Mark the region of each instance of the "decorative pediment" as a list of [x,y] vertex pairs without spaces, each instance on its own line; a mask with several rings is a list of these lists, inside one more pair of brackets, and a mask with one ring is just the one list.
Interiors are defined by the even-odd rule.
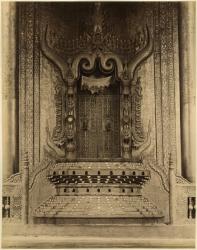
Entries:
[[[93,29],[89,34],[85,33],[83,37],[77,37],[71,41],[65,39],[72,46],[73,53],[68,53],[69,49],[66,48],[64,54],[66,58],[49,45],[48,38],[50,27],[47,25],[41,41],[41,47],[43,54],[59,68],[66,87],[66,92],[64,97],[59,99],[65,101],[61,103],[58,99],[56,107],[57,121],[55,133],[56,146],[60,147],[61,152],[66,151],[66,158],[72,160],[76,159],[76,123],[77,117],[76,104],[77,82],[81,80],[81,88],[88,90],[93,94],[101,92],[110,85],[111,76],[120,84],[121,101],[120,108],[120,128],[122,152],[123,159],[130,159],[132,148],[137,148],[143,144],[145,139],[141,124],[141,100],[142,96],[140,92],[141,88],[140,81],[136,82],[135,86],[132,86],[136,80],[136,71],[143,62],[152,54],[153,48],[153,41],[148,25],[144,27],[142,37],[138,37],[140,42],[135,50],[131,40],[123,41],[119,38],[119,34],[113,35],[109,33],[104,33],[103,28],[103,24],[100,4],[95,3],[95,18],[93,22]],[[98,78],[94,74],[98,63],[101,74]],[[62,106],[65,102],[66,111],[66,119],[63,119]],[[66,122],[68,117],[73,117],[73,123]],[[127,55],[122,57],[120,50],[124,50]],[[63,125],[64,128],[57,130]],[[59,148],[54,151],[59,151]],[[64,139],[62,142],[62,135]]]
[[94,3],[94,8],[91,13],[90,17],[85,26],[86,28],[84,32],[79,35],[65,38],[63,30],[58,30],[54,27],[50,26],[48,31],[49,35],[49,46],[56,50],[60,51],[64,51],[64,55],[67,57],[72,57],[78,54],[83,53],[87,53],[90,51],[94,52],[100,50],[103,52],[110,52],[118,54],[119,56],[126,57],[130,58],[136,55],[139,51],[143,49],[146,44],[147,40],[147,35],[146,28],[143,24],[139,24],[140,28],[141,29],[134,27],[131,35],[128,37],[119,33],[111,27],[106,28],[107,23],[106,16],[109,16],[109,13],[106,13],[106,9],[104,8],[102,3]]
[[43,52],[51,61],[57,65],[61,72],[64,80],[67,81],[67,73],[69,69],[72,69],[74,79],[75,78],[79,78],[78,69],[80,62],[85,70],[93,69],[96,59],[99,59],[102,67],[108,71],[112,69],[116,66],[117,68],[117,75],[120,80],[126,74],[128,79],[132,80],[134,76],[136,68],[146,59],[151,55],[153,48],[153,40],[151,36],[150,31],[147,25],[145,25],[141,32],[138,33],[134,40],[128,39],[123,39],[117,34],[113,34],[109,32],[105,33],[103,30],[103,20],[101,8],[101,3],[95,3],[95,9],[93,27],[93,31],[89,33],[84,33],[83,36],[76,37],[71,40],[67,39],[64,39],[66,44],[64,51],[67,59],[65,60],[65,56],[60,54],[54,49],[50,45],[48,41],[48,32],[50,35],[50,27],[46,26],[45,31],[41,40],[41,47]]

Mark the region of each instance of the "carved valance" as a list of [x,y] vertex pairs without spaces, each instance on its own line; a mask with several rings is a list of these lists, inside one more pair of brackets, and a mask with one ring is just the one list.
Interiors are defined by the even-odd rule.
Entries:
[[85,90],[86,89],[88,90],[93,94],[100,92],[102,92],[105,88],[109,86],[111,82],[111,76],[107,77],[100,78],[90,77],[82,76],[81,81],[81,88]]

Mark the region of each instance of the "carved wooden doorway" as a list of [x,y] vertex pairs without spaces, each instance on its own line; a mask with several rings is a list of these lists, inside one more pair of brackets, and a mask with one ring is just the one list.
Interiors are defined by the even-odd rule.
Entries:
[[116,159],[120,157],[120,103],[119,84],[114,81],[109,87],[98,93],[93,94],[88,90],[81,90],[81,88],[78,88],[77,103],[77,154],[78,159],[85,160],[109,160]]

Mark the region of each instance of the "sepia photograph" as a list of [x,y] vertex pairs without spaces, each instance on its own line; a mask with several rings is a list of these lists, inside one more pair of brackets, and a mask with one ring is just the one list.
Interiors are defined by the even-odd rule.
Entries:
[[26,249],[101,248],[195,248],[196,198],[196,44],[196,1],[99,1],[42,1],[1,1],[1,93],[2,115],[1,119],[2,147],[2,223],[1,248]]

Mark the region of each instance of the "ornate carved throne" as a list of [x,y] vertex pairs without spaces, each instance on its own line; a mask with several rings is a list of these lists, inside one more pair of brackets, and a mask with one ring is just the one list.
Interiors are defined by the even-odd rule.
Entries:
[[[175,91],[174,73],[177,55],[177,6],[173,4],[124,4],[115,5],[108,3],[87,3],[72,5],[68,3],[40,5],[32,3],[28,5],[21,4],[19,10],[19,72],[20,84],[19,89],[20,131],[20,174],[12,177],[15,186],[20,186],[20,194],[16,198],[22,205],[23,220],[38,223],[62,223],[78,221],[114,222],[134,223],[157,222],[169,222],[170,192],[170,176],[177,164],[176,140]],[[70,14],[77,12],[75,18]],[[175,172],[179,175],[178,167]]]
[[[93,29],[79,40],[72,40],[74,55],[63,58],[49,45],[47,40],[48,26],[46,26],[44,34],[41,40],[41,48],[43,55],[59,69],[63,82],[56,90],[55,98],[56,104],[56,125],[52,134],[48,133],[48,142],[46,150],[54,159],[56,163],[51,166],[47,173],[48,180],[55,186],[56,194],[50,197],[35,210],[34,216],[35,222],[45,222],[56,221],[60,223],[69,220],[89,218],[103,220],[126,219],[131,222],[156,221],[162,221],[163,215],[148,199],[143,197],[141,191],[142,187],[151,177],[151,172],[145,168],[140,149],[146,142],[148,135],[144,136],[141,121],[141,98],[142,98],[140,77],[137,77],[136,72],[144,61],[153,53],[153,40],[148,26],[144,26],[138,46],[138,50],[133,52],[124,61],[114,49],[117,45],[118,37],[113,38],[103,32],[102,15],[100,4],[95,4],[95,15]],[[134,156],[131,151],[135,148],[139,150],[138,154]]]

